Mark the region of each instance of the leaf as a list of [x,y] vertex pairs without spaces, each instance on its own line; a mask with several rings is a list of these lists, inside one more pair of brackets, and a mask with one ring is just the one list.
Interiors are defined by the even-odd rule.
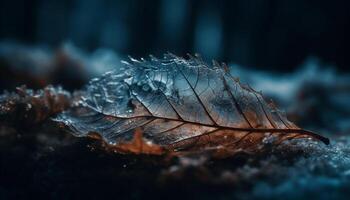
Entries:
[[107,144],[107,148],[108,150],[112,150],[116,152],[128,153],[141,154],[150,154],[159,155],[163,154],[164,150],[161,146],[154,144],[150,141],[147,141],[147,139],[143,138],[143,133],[141,129],[137,128],[134,133],[133,138],[130,142],[126,142],[115,145],[112,146]]
[[0,96],[0,122],[4,122],[15,125],[15,127],[24,126],[31,126],[40,123],[44,121],[48,118],[69,108],[74,95],[72,95],[68,92],[64,90],[60,87],[55,88],[51,86],[48,86],[43,89],[35,91],[30,89],[27,89],[25,85],[20,87],[17,87],[17,91],[10,93],[6,92]]
[[275,106],[266,103],[261,95],[248,86],[244,86],[236,79],[231,76],[226,65],[220,65],[214,62],[212,67],[203,62],[198,56],[186,59],[170,54],[166,54],[163,59],[158,59],[152,56],[149,61],[144,59],[138,60],[131,58],[129,62],[123,60],[123,66],[117,70],[106,73],[100,78],[91,80],[77,106],[59,115],[55,120],[68,126],[76,136],[83,137],[98,133],[103,140],[112,146],[118,146],[132,140],[136,129],[141,129],[145,140],[160,146],[168,151],[193,152],[199,152],[210,149],[219,150],[255,152],[267,143],[275,145],[287,139],[310,137],[320,140],[327,144],[329,140],[317,134],[301,129],[288,120]]

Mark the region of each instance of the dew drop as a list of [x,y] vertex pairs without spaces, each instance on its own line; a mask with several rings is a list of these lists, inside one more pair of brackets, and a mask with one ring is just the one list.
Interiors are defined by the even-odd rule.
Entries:
[[148,84],[145,84],[142,86],[142,90],[146,92],[150,90],[150,86]]

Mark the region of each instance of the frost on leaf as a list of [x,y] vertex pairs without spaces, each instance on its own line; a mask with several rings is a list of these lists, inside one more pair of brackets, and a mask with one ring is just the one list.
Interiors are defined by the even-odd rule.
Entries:
[[255,152],[267,145],[276,145],[287,139],[304,138],[314,138],[329,144],[328,139],[314,133],[299,128],[291,122],[273,106],[266,103],[261,94],[242,84],[230,75],[225,65],[221,66],[215,62],[210,66],[197,57],[186,59],[167,53],[162,59],[152,57],[148,60],[137,60],[132,58],[128,61],[124,61],[122,67],[114,71],[108,72],[101,77],[90,81],[83,96],[74,107],[58,116],[55,120],[68,126],[74,135],[82,137],[97,133],[108,144],[116,147],[127,144],[139,143],[134,136],[135,130],[142,130],[142,139],[171,152],[200,152],[204,150],[213,150],[219,152],[233,152],[240,151]]

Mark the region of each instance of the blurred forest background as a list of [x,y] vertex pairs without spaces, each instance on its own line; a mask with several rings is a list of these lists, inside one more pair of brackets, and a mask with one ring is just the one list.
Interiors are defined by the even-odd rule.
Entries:
[[51,48],[56,48],[68,42],[87,52],[91,52],[99,48],[108,48],[123,56],[128,55],[139,57],[151,54],[159,56],[168,51],[181,55],[188,53],[200,53],[204,58],[236,63],[243,66],[253,67],[265,70],[290,71],[300,65],[309,56],[317,57],[324,62],[335,66],[342,71],[348,71],[350,62],[349,57],[350,15],[349,9],[350,1],[313,0],[309,1],[301,0],[282,1],[275,0],[237,1],[232,0],[218,1],[160,0],[151,1],[117,0],[96,1],[92,0],[16,0],[6,1],[2,0],[0,4],[0,41],[14,41],[29,45],[45,45]]

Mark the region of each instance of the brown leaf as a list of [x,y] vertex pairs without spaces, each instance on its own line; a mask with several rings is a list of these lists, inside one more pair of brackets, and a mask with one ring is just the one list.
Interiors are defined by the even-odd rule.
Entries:
[[109,150],[115,151],[123,153],[144,154],[160,155],[164,153],[164,149],[161,146],[154,144],[150,141],[144,138],[143,139],[143,134],[141,129],[140,128],[136,128],[132,140],[124,143],[123,142],[117,145],[108,145],[105,147]]
[[12,93],[6,93],[0,96],[0,117],[1,121],[9,123],[13,123],[23,125],[31,125],[42,122],[53,115],[59,113],[68,108],[69,108],[72,100],[71,94],[59,87],[55,88],[51,86],[48,86],[43,89],[35,91],[26,88],[26,86],[17,87],[17,91]]
[[[192,57],[187,60],[171,54],[166,54],[163,60],[152,57],[149,61],[130,58],[130,62],[124,61],[122,67],[90,82],[82,98],[75,107],[58,116],[55,120],[66,124],[76,136],[87,136],[92,132],[98,133],[105,142],[112,146],[139,152],[140,145],[144,144],[143,140],[149,141],[171,152],[200,152],[212,150],[221,154],[231,154],[238,151],[251,152],[261,151],[264,147],[277,145],[283,141],[289,139],[309,137],[320,140],[327,144],[330,143],[328,139],[312,132],[301,129],[288,120],[280,111],[265,102],[261,94],[242,84],[230,75],[226,65],[221,66],[215,61],[213,67],[208,66],[202,59]],[[142,141],[140,135],[133,136],[134,131],[142,128]]]

